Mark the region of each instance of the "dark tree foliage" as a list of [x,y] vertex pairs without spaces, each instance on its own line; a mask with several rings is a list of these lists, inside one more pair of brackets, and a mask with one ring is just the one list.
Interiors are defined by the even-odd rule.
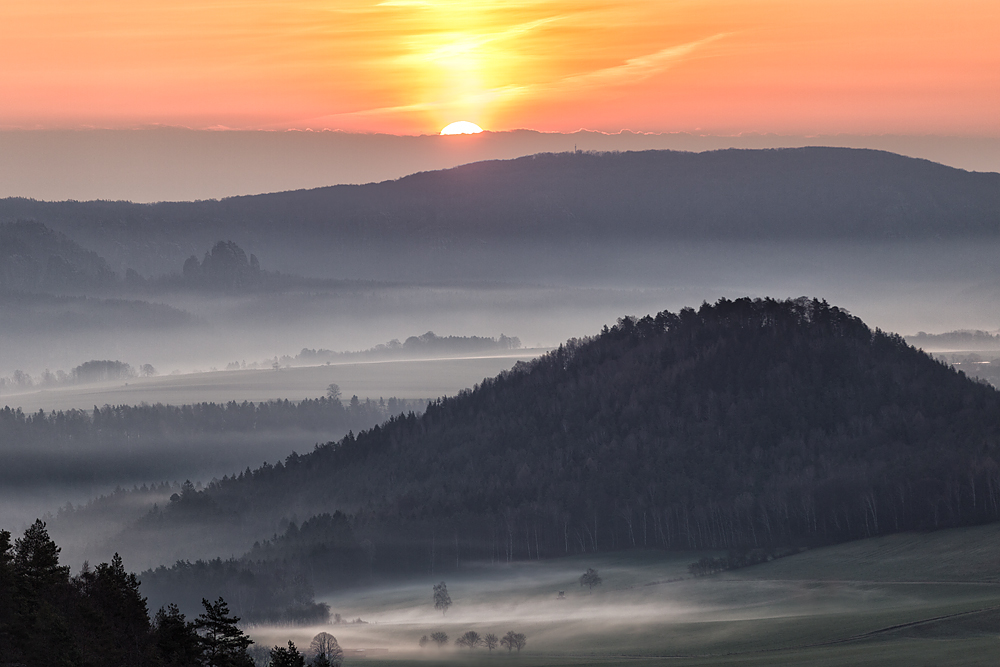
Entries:
[[195,630],[194,624],[187,622],[184,615],[180,611],[176,604],[171,604],[160,608],[153,620],[153,639],[154,645],[162,660],[164,667],[184,667],[197,663],[202,655],[200,638]]
[[231,615],[222,597],[214,603],[203,600],[204,612],[193,622],[188,622],[176,605],[162,606],[150,622],[146,599],[141,595],[138,577],[126,571],[117,553],[110,562],[91,568],[85,563],[80,574],[72,578],[67,567],[58,565],[59,547],[50,539],[44,522],[36,521],[12,546],[9,531],[0,530],[0,664],[27,667],[253,667],[246,649],[253,643],[237,625],[240,619]]
[[[242,559],[178,565],[142,575],[147,591],[212,591],[233,600],[258,595],[254,617],[296,622],[326,614],[312,600],[313,586],[341,586],[373,576],[446,571],[465,559],[515,560],[626,548],[720,549],[730,551],[729,568],[790,549],[900,531],[975,524],[1000,518],[1000,394],[910,347],[898,336],[872,330],[846,312],[817,300],[782,301],[739,299],[640,319],[624,318],[592,339],[574,341],[452,398],[435,401],[423,416],[404,415],[301,456],[217,482],[147,517],[131,530],[239,532],[249,525],[287,525],[286,533],[260,543]],[[284,518],[348,504],[359,509],[354,516],[322,515],[298,525]]]
[[[225,404],[210,403],[176,406],[158,404],[152,405],[94,407],[92,411],[74,410],[30,413],[8,407],[0,408],[0,440],[40,446],[70,442],[110,446],[127,442],[153,441],[167,437],[188,437],[204,434],[233,434],[296,429],[311,431],[343,431],[369,428],[392,416],[391,410],[417,407],[412,402],[393,399],[383,402],[366,400],[343,404],[338,400],[323,397],[299,401],[275,400],[256,403],[231,401]],[[87,362],[91,364],[115,365],[119,362]]]
[[346,500],[365,509],[353,519],[374,546],[372,567],[386,571],[425,571],[467,558],[519,559],[632,547],[735,549],[828,543],[902,530],[941,528],[996,520],[1000,515],[1000,394],[908,346],[899,336],[872,330],[846,312],[817,300],[786,301],[739,299],[640,319],[624,318],[592,340],[572,340],[555,351],[456,396],[433,403],[422,417],[400,416],[383,425],[330,444],[279,469],[265,469],[214,486],[204,493],[227,512],[279,519],[290,508],[323,508]]
[[452,601],[448,592],[447,589],[446,583],[443,581],[433,586],[433,599],[435,609],[442,611],[443,616],[447,611],[452,605]]
[[270,650],[270,667],[305,667],[305,659],[295,646],[293,642],[289,640],[287,648],[283,647],[275,646]]
[[253,667],[253,663],[246,650],[254,643],[238,626],[240,618],[231,615],[227,604],[221,596],[215,603],[205,599],[201,600],[205,611],[194,621],[194,628],[199,635],[205,666],[210,667]]

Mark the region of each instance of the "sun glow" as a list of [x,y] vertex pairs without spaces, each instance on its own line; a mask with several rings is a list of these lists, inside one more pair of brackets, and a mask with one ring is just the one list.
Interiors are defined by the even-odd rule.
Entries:
[[450,124],[443,128],[439,134],[444,135],[477,134],[483,132],[482,128],[476,124],[468,121],[458,121]]

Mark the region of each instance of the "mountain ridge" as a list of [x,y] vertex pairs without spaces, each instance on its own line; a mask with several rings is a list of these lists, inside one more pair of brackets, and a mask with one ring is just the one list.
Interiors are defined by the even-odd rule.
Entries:
[[526,244],[634,242],[661,243],[701,239],[716,240],[819,239],[898,240],[1000,237],[1000,174],[968,172],[927,161],[875,150],[813,147],[789,149],[731,149],[698,153],[651,151],[615,153],[548,153],[507,160],[477,162],[445,170],[416,173],[396,180],[201,201],[134,204],[123,202],[38,202],[22,199],[0,199],[0,219],[36,219],[92,247],[115,264],[133,266],[145,274],[162,273],[220,238],[231,239],[254,253],[265,247],[288,262],[295,256],[318,262],[314,255],[345,262],[356,252],[367,253],[365,261],[382,253],[418,248],[446,254],[482,244]]

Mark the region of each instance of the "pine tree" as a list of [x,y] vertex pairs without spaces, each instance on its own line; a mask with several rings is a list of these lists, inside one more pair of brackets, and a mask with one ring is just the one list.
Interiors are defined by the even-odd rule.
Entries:
[[253,663],[246,650],[254,642],[238,627],[239,617],[231,616],[227,603],[220,597],[214,604],[205,599],[201,600],[205,610],[196,620],[193,627],[199,632],[205,663],[210,667],[250,667]]

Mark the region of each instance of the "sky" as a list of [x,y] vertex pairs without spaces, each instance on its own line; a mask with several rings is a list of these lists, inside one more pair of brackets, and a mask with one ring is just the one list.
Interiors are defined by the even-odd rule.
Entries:
[[489,130],[687,132],[706,134],[874,134],[1000,137],[1000,4],[994,0],[639,0],[608,2],[589,0],[386,0],[382,2],[351,0],[33,0],[0,2],[0,129],[132,128],[164,125],[198,129],[321,129],[404,135],[433,134],[452,121],[469,120]]

